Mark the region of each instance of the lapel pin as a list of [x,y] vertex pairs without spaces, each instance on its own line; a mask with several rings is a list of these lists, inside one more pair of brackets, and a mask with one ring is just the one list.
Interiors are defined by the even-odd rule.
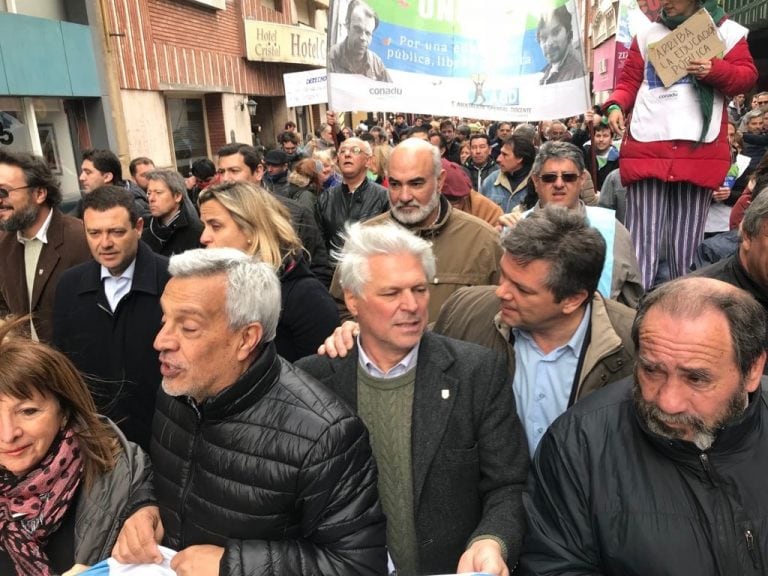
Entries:
[[442,399],[446,400],[447,399],[450,397],[450,391],[447,389],[442,389],[441,391],[441,395]]
[[43,275],[44,274],[44,270],[43,269],[39,269],[39,275]]

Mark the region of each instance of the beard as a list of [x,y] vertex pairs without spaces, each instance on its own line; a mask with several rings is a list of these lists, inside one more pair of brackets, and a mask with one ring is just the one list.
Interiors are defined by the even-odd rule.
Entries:
[[22,231],[30,227],[36,220],[40,209],[34,204],[32,204],[19,209],[14,209],[11,216],[5,220],[0,221],[0,230],[8,232],[15,232]]
[[712,423],[708,424],[699,417],[688,414],[669,414],[660,409],[657,405],[644,399],[641,390],[636,374],[635,373],[633,388],[633,400],[637,413],[650,431],[662,437],[677,440],[684,439],[688,433],[692,433],[690,440],[701,450],[706,450],[710,448],[716,439],[718,431],[739,419],[745,411],[748,401],[748,394],[745,389],[745,382],[743,377],[737,390],[728,400],[722,410],[714,419]]
[[[414,200],[407,203],[399,202],[391,205],[391,211],[394,218],[400,223],[407,226],[416,226],[425,222],[439,206],[440,198],[439,192],[435,192],[432,197],[426,204],[422,205]],[[418,210],[407,210],[404,208],[414,208],[415,206]]]

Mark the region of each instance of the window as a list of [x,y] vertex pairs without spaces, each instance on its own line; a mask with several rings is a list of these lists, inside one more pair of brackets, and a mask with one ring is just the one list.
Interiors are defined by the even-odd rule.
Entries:
[[208,151],[205,124],[204,106],[202,98],[168,98],[167,104],[170,129],[172,137],[175,161],[177,170],[188,177],[192,163],[198,159],[208,157]]

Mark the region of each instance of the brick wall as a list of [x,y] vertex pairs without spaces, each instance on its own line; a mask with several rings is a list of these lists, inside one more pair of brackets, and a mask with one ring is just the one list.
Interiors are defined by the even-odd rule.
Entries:
[[290,2],[279,3],[285,8],[280,12],[262,7],[259,0],[227,0],[225,10],[213,10],[179,0],[109,0],[105,3],[107,11],[104,19],[111,48],[115,53],[121,88],[142,90],[183,89],[274,96],[283,95],[282,73],[293,69],[279,64],[249,62],[245,60],[243,18],[257,19],[286,24],[291,24]]
[[227,143],[227,137],[225,133],[225,129],[222,105],[222,98],[221,94],[205,94],[205,104],[208,128],[208,134],[211,152],[214,156],[217,150]]

